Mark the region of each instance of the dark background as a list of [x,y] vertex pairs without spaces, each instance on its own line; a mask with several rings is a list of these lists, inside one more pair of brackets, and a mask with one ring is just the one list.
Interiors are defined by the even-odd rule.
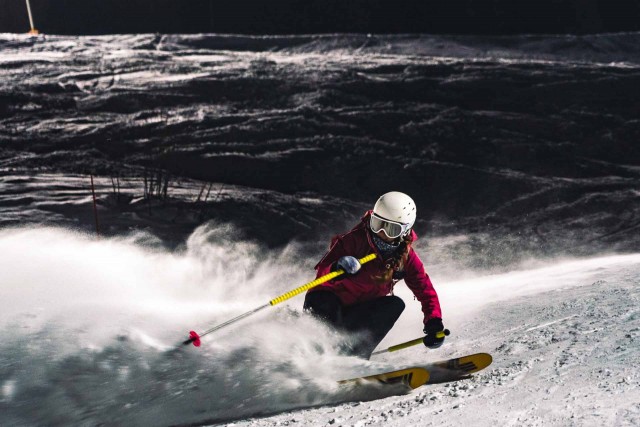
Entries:
[[[449,0],[445,1],[423,0],[241,0],[229,1],[207,0],[31,0],[36,28],[45,33],[54,34],[93,34],[157,32],[162,33],[201,33],[288,34],[351,32],[392,33],[501,34],[532,33],[586,33],[632,31],[640,29],[640,1],[634,0]],[[29,26],[24,0],[0,0],[0,32],[26,32]]]

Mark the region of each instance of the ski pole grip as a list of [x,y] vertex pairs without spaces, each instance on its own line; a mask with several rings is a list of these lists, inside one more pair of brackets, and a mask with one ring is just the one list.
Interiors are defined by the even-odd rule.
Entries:
[[[333,272],[332,272],[318,278],[293,290],[279,296],[271,300],[269,304],[273,306],[289,299],[318,285],[326,282],[344,273],[344,270],[338,270]],[[373,253],[358,260],[360,264],[364,264],[376,258],[378,256],[374,253]]]

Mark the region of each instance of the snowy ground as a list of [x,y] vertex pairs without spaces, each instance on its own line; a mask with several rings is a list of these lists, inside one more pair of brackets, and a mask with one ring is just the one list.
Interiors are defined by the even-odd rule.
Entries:
[[[493,296],[502,301],[486,305],[471,316],[449,310],[449,315],[457,320],[454,334],[438,356],[428,354],[427,358],[485,351],[494,355],[493,365],[469,379],[457,382],[422,387],[406,395],[366,402],[358,402],[283,413],[275,416],[230,423],[223,425],[248,426],[303,425],[324,426],[355,426],[376,425],[395,426],[528,425],[532,426],[555,425],[631,426],[640,424],[640,375],[638,371],[640,328],[640,256],[626,256],[583,261],[580,266],[560,263],[555,272],[544,270],[525,272],[529,283],[539,283],[544,292],[519,296],[520,283],[513,283],[514,289],[480,284],[481,289],[502,292]],[[386,357],[390,362],[403,363],[403,356],[416,360],[419,349],[411,349]],[[452,283],[440,288],[444,297],[457,285]],[[550,291],[550,279],[559,274],[553,283],[557,288]],[[462,305],[474,306],[473,298]],[[505,276],[496,278],[503,283]],[[574,281],[576,272],[581,277]]]
[[[519,36],[507,38],[338,35],[301,37],[138,35],[87,37],[0,35],[0,348],[0,425],[169,425],[229,423],[264,426],[279,424],[322,425],[639,425],[637,359],[640,226],[639,165],[640,33],[588,36]],[[415,245],[439,291],[450,337],[438,351],[415,348],[367,362],[339,355],[341,336],[300,313],[301,297],[203,340],[202,348],[170,351],[192,329],[203,330],[252,309],[309,280],[332,234],[348,230],[383,191],[404,190],[415,198],[420,213],[416,228],[422,238]],[[385,369],[482,351],[494,354],[494,365],[469,380],[421,388],[407,395],[391,397],[382,389],[341,390],[335,380]],[[387,346],[418,337],[421,331],[419,305],[398,285],[408,308],[382,345]],[[169,197],[143,198],[144,179],[165,177]],[[88,174],[95,175],[101,238],[96,240]],[[122,184],[122,200],[112,196],[114,179]]]
[[[231,423],[244,426],[299,425],[502,425],[634,425],[640,421],[638,361],[640,254],[610,255],[596,258],[532,261],[498,274],[440,269],[435,261],[430,272],[439,292],[450,337],[441,349],[429,352],[421,346],[383,355],[370,362],[339,355],[341,336],[300,312],[301,297],[205,338],[200,350],[190,346],[177,353],[170,351],[192,328],[200,331],[245,312],[309,279],[311,267],[301,261],[294,243],[280,252],[265,252],[258,244],[229,240],[229,228],[208,226],[195,231],[182,251],[171,252],[153,245],[143,237],[100,239],[59,229],[21,229],[0,231],[0,283],[2,287],[0,318],[0,425],[167,425]],[[389,397],[388,387],[343,388],[335,380],[477,352],[488,352],[494,355],[494,365],[470,379],[454,383],[427,386],[405,395]],[[380,347],[384,347],[418,337],[421,331],[421,312],[404,285],[395,286],[408,307]]]

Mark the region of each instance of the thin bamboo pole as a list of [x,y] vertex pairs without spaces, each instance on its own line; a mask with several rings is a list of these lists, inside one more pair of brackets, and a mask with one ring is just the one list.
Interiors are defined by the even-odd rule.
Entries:
[[31,9],[29,0],[26,0],[26,3],[27,9],[30,25],[30,29],[29,34],[35,35],[39,34],[39,31],[35,28]]
[[96,235],[99,237],[100,235],[98,217],[97,205],[96,198],[94,182],[93,175],[91,175],[91,187],[93,199],[93,206],[95,222],[96,231]]

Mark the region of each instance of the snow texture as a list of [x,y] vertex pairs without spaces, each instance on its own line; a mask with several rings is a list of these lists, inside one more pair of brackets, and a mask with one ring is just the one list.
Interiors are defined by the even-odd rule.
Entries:
[[[587,36],[454,37],[337,35],[288,37],[251,37],[224,35],[129,35],[86,37],[0,35],[0,425],[46,425],[393,425],[640,425],[639,355],[640,209],[639,33]],[[192,329],[201,331],[266,303],[272,298],[310,280],[332,234],[348,230],[382,192],[404,190],[417,200],[419,241],[415,245],[440,295],[446,326],[453,332],[442,348],[431,352],[419,346],[365,361],[339,354],[346,337],[301,313],[301,296],[202,339],[203,346],[176,349]],[[492,353],[494,365],[466,380],[424,387],[401,395],[386,387],[339,387],[335,380],[478,352]],[[401,282],[395,288],[408,307],[380,348],[420,336],[422,313]],[[95,175],[100,236],[96,239],[89,174]]]
[[[241,230],[275,247],[296,239],[319,240],[346,228],[386,190],[399,190],[412,194],[421,213],[416,226],[420,233],[444,235],[489,232],[492,238],[513,239],[516,253],[540,252],[590,255],[605,250],[637,250],[639,242],[640,206],[638,195],[640,112],[639,33],[586,36],[523,36],[497,37],[328,35],[324,36],[132,35],[89,37],[0,35],[0,164],[2,225],[71,222],[91,229],[92,215],[64,214],[33,186],[57,174],[67,185],[58,194],[66,197],[66,209],[87,200],[63,191],[70,186],[86,188],[87,173],[98,175],[100,202],[111,190],[110,177],[121,177],[129,194],[113,209],[102,233],[117,235],[155,222],[154,232],[167,241],[182,241],[207,218],[235,223]],[[160,171],[169,178],[168,201],[155,209],[178,225],[166,228],[150,217],[148,205],[137,203],[142,195],[142,177]],[[214,184],[210,199],[197,209],[185,199],[184,182],[191,183],[190,203],[204,184]],[[303,198],[331,205],[334,216],[299,201]],[[263,221],[236,214],[238,210],[255,212]],[[123,210],[129,221],[117,221]]]
[[[462,299],[456,310],[451,310],[448,317],[455,324],[454,335],[442,351],[426,354],[420,350],[406,350],[405,354],[396,353],[385,358],[389,363],[407,364],[481,351],[492,353],[495,361],[489,368],[464,380],[419,388],[406,395],[371,401],[353,402],[224,424],[230,426],[276,426],[280,425],[323,426],[457,426],[528,425],[591,426],[600,425],[633,426],[640,424],[640,375],[638,371],[640,328],[640,255],[631,255],[555,263],[549,267],[484,278],[474,286],[477,295],[492,295],[488,297]],[[445,283],[440,288],[445,301],[460,292],[462,283]],[[522,276],[529,277],[528,284],[538,285],[538,289],[520,285]],[[445,308],[454,308],[445,302]]]
[[[263,304],[272,296],[304,281],[306,271],[293,266],[288,250],[265,257],[258,246],[225,240],[229,229],[204,227],[191,236],[184,253],[171,253],[121,239],[98,240],[56,229],[6,230],[0,233],[0,246],[3,293],[0,321],[0,380],[2,425],[81,424],[173,424],[204,423],[284,412],[271,417],[241,421],[241,425],[275,425],[294,421],[302,425],[372,425],[463,424],[488,425],[499,419],[503,424],[592,423],[631,425],[638,422],[639,377],[634,363],[638,359],[640,254],[620,255],[578,260],[564,260],[501,274],[477,275],[472,279],[448,279],[434,271],[451,335],[443,349],[429,352],[420,346],[384,355],[370,362],[339,355],[341,336],[299,312],[296,300],[203,339],[203,347],[173,350],[193,327],[200,330]],[[340,388],[335,381],[367,373],[472,353],[488,352],[494,355],[493,366],[461,382],[426,386],[404,396],[383,398],[398,391],[378,387]],[[421,313],[407,289],[398,289],[408,308],[380,348],[410,339],[420,335]]]

